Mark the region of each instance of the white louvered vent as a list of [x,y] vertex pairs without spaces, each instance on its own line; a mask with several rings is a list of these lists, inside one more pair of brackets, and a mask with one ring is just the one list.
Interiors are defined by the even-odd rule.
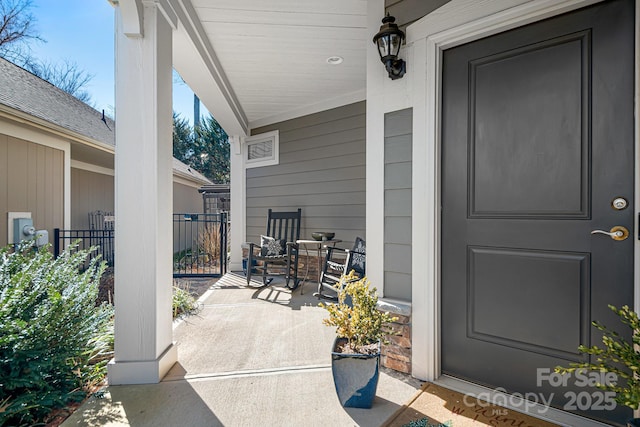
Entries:
[[248,161],[263,159],[268,158],[272,158],[273,154],[273,144],[271,140],[266,141],[262,141],[254,143],[248,144]]
[[247,168],[265,166],[278,164],[279,160],[279,131],[273,131],[248,137],[245,140],[246,147],[245,154],[246,152],[245,163]]

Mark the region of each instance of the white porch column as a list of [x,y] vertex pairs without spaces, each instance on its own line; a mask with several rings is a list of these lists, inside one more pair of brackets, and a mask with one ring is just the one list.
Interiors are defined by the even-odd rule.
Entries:
[[115,356],[108,366],[108,379],[110,384],[138,384],[159,382],[177,360],[177,350],[172,341],[172,107],[172,35],[171,10],[166,10],[157,2],[136,0],[137,7],[120,8],[116,4],[116,122],[115,191]]
[[[378,55],[377,49],[373,43],[367,41],[367,77],[366,88],[367,92],[366,113],[366,215],[367,277],[377,288],[380,296],[384,296],[384,234],[384,172],[384,120],[388,99],[385,92],[385,79],[389,80]],[[384,0],[369,0],[367,3],[368,27],[371,38],[378,32],[381,20],[384,15]]]
[[231,212],[231,258],[229,267],[231,271],[238,271],[242,270],[242,245],[246,240],[246,173],[244,165],[243,150],[243,143],[244,138],[236,135],[229,137],[230,143],[230,172],[231,204],[230,208]]

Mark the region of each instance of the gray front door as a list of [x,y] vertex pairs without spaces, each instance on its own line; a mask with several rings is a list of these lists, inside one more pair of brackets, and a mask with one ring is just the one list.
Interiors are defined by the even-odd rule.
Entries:
[[[606,305],[633,305],[634,189],[634,3],[629,0],[615,0],[526,26],[445,51],[443,61],[442,184],[442,370],[444,374],[513,393],[530,393],[531,400],[553,397],[552,406],[591,417],[622,423],[631,412],[595,402],[599,399],[596,389],[577,387],[571,379],[565,387],[556,387],[546,374],[556,366],[584,360],[576,348],[601,342],[590,323],[594,319],[616,327],[619,321]],[[621,242],[602,234],[591,235],[591,230],[609,230],[614,226],[625,226],[632,235]],[[629,205],[623,209],[612,208],[613,200],[623,197]],[[582,400],[572,403],[574,395]]]

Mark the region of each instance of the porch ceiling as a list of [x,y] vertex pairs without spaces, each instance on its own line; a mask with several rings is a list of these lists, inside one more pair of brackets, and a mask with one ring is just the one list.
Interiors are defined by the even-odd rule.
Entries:
[[[197,59],[180,43],[180,37],[174,39],[174,66],[217,118],[215,103],[222,102],[220,95],[216,96],[205,87],[201,88],[203,73],[197,70],[210,56],[211,60],[207,73],[223,87],[221,92],[239,122],[247,129],[364,99],[366,75],[366,47],[370,37],[367,30],[367,0],[179,0],[180,4],[195,31],[187,39],[193,44],[198,28],[202,31],[196,44]],[[345,60],[341,65],[329,65],[326,61],[329,56],[340,56]]]

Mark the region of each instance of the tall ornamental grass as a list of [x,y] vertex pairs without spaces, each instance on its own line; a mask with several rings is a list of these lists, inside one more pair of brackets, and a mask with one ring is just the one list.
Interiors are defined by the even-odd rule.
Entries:
[[113,352],[113,307],[107,304],[96,305],[100,277],[106,266],[94,258],[86,269],[81,269],[90,252],[74,246],[55,259],[46,247],[36,250],[23,244],[14,251],[8,247],[0,250],[0,426],[20,426],[41,423],[52,410],[63,407],[73,401],[82,400],[90,388],[100,382],[106,374],[106,365]]

